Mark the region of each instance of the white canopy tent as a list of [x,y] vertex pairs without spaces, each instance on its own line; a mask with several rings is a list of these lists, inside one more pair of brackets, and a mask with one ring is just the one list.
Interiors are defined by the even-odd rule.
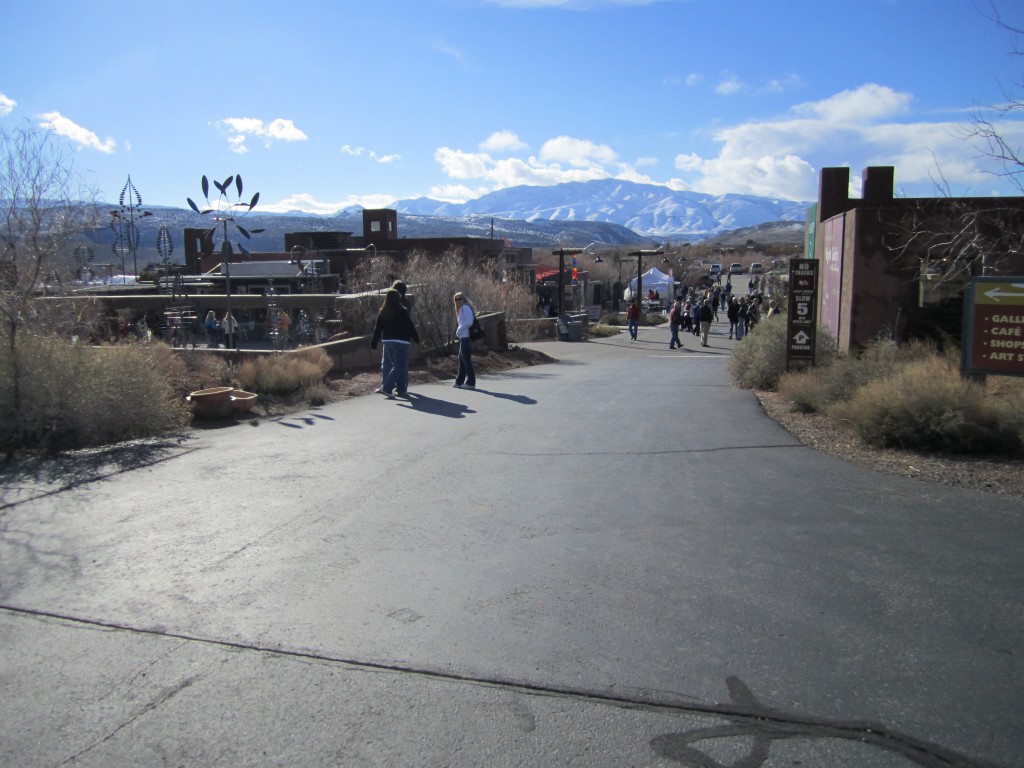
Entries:
[[[655,267],[653,267],[642,275],[641,289],[645,298],[648,291],[652,290],[658,292],[662,302],[673,299],[675,284],[672,278]],[[626,296],[627,300],[635,296],[637,285],[637,278],[635,277],[629,282],[629,289]]]

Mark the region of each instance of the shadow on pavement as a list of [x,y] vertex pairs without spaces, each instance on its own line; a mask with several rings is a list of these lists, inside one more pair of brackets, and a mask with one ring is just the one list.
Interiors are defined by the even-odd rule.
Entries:
[[514,395],[506,393],[485,390],[478,387],[473,391],[500,399],[510,400],[511,401],[526,405],[533,405],[537,404],[537,400],[523,395]]
[[467,415],[477,412],[462,404],[427,397],[417,393],[410,392],[407,401],[400,400],[396,401],[401,407],[423,412],[428,414],[453,418],[463,418]]

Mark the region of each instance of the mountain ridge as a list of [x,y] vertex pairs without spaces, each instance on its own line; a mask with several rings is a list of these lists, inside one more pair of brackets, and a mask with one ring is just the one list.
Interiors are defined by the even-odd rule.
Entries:
[[804,221],[809,203],[737,194],[714,195],[689,191],[677,191],[665,186],[610,179],[582,182],[570,182],[542,187],[523,185],[501,189],[462,203],[444,202],[425,197],[399,200],[393,206],[400,214],[463,217],[484,215],[530,222],[547,221],[580,221],[616,224],[627,228],[646,238],[701,238],[773,221]]

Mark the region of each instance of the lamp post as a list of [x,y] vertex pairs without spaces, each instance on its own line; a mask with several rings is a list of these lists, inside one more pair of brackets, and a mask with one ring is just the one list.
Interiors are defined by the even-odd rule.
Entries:
[[563,315],[564,289],[564,257],[567,255],[575,256],[583,252],[585,248],[561,248],[555,251],[552,251],[552,255],[559,255],[558,302],[558,316]]
[[630,253],[627,255],[637,257],[637,286],[636,295],[638,297],[639,306],[643,308],[642,287],[642,261],[643,257],[648,256],[662,255],[664,252],[660,249],[641,249]]
[[558,313],[560,317],[563,313],[564,287],[564,258],[566,255],[575,256],[584,253],[591,248],[599,244],[595,241],[581,248],[576,247],[568,248],[559,248],[558,250],[552,251],[552,255],[559,255],[559,270]]

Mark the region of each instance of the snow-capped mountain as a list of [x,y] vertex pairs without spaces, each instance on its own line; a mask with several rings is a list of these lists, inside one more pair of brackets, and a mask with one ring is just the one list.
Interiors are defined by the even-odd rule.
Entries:
[[427,216],[463,217],[483,215],[532,222],[547,221],[598,222],[618,224],[646,237],[657,238],[707,236],[743,227],[749,227],[772,221],[804,221],[809,203],[735,194],[716,196],[694,192],[676,191],[663,186],[608,179],[585,182],[572,182],[549,186],[516,186],[489,193],[465,203],[448,203],[427,198],[418,198],[398,201],[395,206],[400,213]]

